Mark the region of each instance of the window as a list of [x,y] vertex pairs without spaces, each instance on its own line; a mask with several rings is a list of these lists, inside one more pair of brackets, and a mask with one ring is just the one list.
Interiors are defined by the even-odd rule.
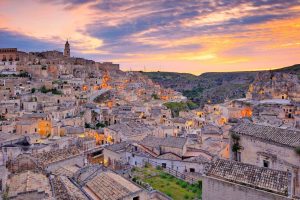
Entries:
[[263,160],[263,167],[269,168],[269,161],[265,160]]
[[140,200],[139,196],[135,197],[134,196],[133,200]]
[[166,168],[166,163],[162,163],[162,168]]
[[190,172],[195,172],[195,168],[190,168]]

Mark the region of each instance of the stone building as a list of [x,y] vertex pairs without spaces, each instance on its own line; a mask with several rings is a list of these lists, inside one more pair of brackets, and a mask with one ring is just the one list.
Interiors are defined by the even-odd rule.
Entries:
[[211,163],[211,164],[203,178],[202,187],[202,200],[255,200],[253,199],[262,200],[288,200],[291,195],[289,175],[289,173],[285,171],[281,171],[258,167],[254,165],[246,164],[234,161],[218,159]]
[[70,58],[70,45],[68,41],[66,41],[64,51],[64,57],[69,58]]
[[149,128],[151,127],[147,125],[142,123],[132,122],[129,122],[125,123],[115,124],[104,128],[104,133],[106,138],[109,143],[116,143],[124,141],[139,141],[146,137],[148,135],[152,133],[152,129]]
[[50,183],[48,178],[44,174],[31,171],[26,171],[21,173],[12,175],[9,179],[8,182],[8,195],[9,199],[20,200],[42,199],[48,199],[52,198],[52,195]]
[[300,197],[300,170],[299,172],[300,164],[299,153],[297,153],[300,146],[300,131],[279,128],[249,123],[241,123],[232,128],[230,132],[230,156],[232,160],[236,160],[245,163],[253,164],[257,166],[276,170],[289,171],[292,175],[292,194],[296,197]]
[[162,138],[150,136],[146,136],[141,142],[140,140],[140,145],[159,155],[167,153],[171,153],[176,155],[179,157],[183,157],[187,150],[188,140],[187,138],[177,137],[168,137]]
[[120,199],[129,200],[140,200],[144,199],[145,200],[150,199],[147,190],[141,188],[132,182],[131,182],[123,177],[111,171],[103,171],[101,173],[87,181],[87,182],[83,188],[84,191],[95,200],[99,200],[103,199],[112,200]]

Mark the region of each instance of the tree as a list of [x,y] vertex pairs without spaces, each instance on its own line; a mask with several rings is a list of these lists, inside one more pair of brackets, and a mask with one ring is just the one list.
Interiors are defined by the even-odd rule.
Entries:
[[32,88],[31,91],[31,93],[35,93],[36,89],[34,88]]
[[91,128],[90,124],[86,123],[85,124],[85,128]]
[[40,89],[40,90],[42,93],[46,93],[50,91],[44,86],[43,85]]

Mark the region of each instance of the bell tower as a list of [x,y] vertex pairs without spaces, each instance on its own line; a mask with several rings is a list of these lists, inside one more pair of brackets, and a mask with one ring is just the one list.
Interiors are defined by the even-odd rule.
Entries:
[[64,57],[69,58],[70,58],[70,45],[68,41],[68,39],[65,44],[64,53]]

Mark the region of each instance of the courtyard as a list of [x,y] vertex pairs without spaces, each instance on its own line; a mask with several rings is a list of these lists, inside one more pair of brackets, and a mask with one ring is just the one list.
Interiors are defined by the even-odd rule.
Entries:
[[189,200],[196,199],[201,199],[202,193],[202,182],[200,181],[194,184],[190,184],[184,181],[166,173],[159,167],[155,168],[149,165],[143,168],[138,168],[136,167],[132,169],[132,173],[133,181],[148,189],[152,189],[157,190],[176,200],[191,199]]

